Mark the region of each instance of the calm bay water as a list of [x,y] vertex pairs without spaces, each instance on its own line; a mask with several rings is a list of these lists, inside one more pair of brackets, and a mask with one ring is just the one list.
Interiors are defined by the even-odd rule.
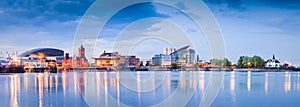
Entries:
[[[171,72],[166,72],[95,72],[65,72],[56,74],[46,73],[32,73],[0,75],[0,103],[2,107],[13,106],[66,106],[70,107],[97,106],[151,106],[163,103],[168,99],[172,105],[167,106],[178,106],[178,103],[187,102],[185,106],[199,106],[202,100],[202,96],[206,91],[207,86],[210,79],[210,72],[199,71],[197,72]],[[211,106],[247,106],[251,107],[256,106],[299,106],[300,92],[300,72],[226,72],[223,83],[217,96]]]

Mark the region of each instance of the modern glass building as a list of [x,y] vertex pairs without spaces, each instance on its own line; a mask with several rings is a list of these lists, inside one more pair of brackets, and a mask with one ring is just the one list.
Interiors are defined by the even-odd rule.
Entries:
[[185,66],[187,63],[187,48],[189,48],[189,44],[188,46],[183,47],[170,54],[172,58],[172,63],[176,63],[182,66]]

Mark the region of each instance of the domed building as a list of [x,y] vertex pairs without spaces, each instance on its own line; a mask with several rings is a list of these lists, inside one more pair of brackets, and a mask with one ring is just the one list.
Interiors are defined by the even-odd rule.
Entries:
[[35,55],[42,54],[48,57],[59,57],[64,56],[64,51],[59,49],[49,48],[36,48],[38,49],[33,49],[25,52],[19,55],[21,57],[29,57],[31,55]]
[[[56,68],[61,66],[63,57],[64,57],[64,51],[59,49],[49,48],[36,48],[38,49],[34,49],[21,53],[23,54],[18,55],[20,59],[20,64],[23,65],[25,70],[27,70],[32,71],[30,70],[37,71],[43,71],[43,69],[48,68],[52,68],[56,69]],[[55,69],[54,71],[56,71]]]

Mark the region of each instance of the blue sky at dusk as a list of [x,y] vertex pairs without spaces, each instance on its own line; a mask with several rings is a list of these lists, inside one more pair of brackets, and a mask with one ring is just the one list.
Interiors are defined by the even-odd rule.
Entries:
[[[235,63],[240,55],[248,55],[250,56],[257,55],[261,56],[265,59],[271,58],[274,53],[281,62],[289,62],[293,64],[300,64],[300,42],[300,20],[300,0],[204,0],[204,1],[215,17],[219,24],[223,34],[226,48],[226,56]],[[0,50],[4,53],[7,51],[12,52],[16,51],[23,52],[34,48],[47,47],[59,48],[68,51],[72,50],[74,37],[76,30],[81,18],[89,7],[95,2],[92,0],[7,0],[1,0],[0,3]],[[177,20],[173,18],[182,13],[157,5],[150,4],[133,6],[127,10],[120,11],[120,14],[115,16],[112,21],[98,38],[97,49],[98,54],[91,56],[97,56],[110,46],[112,32],[116,32],[122,30],[120,26],[123,26],[138,16],[158,16],[170,20]],[[139,22],[128,27],[128,35],[136,33],[138,31],[144,34],[154,34],[158,32],[162,32],[166,33],[172,29],[167,26],[159,26],[166,21],[150,20]],[[147,41],[142,45],[153,46],[152,53],[143,53],[143,46],[137,46],[135,52],[140,53],[139,57],[147,58],[155,53],[162,53],[162,48],[168,44],[155,45],[158,41]],[[205,42],[205,38],[200,37],[199,42],[203,43],[199,53],[204,59],[209,60],[209,50]],[[185,8],[185,3],[178,2],[179,7]],[[144,11],[137,14],[134,10],[139,8]],[[176,36],[177,33],[171,34]],[[192,27],[189,31],[193,31]]]

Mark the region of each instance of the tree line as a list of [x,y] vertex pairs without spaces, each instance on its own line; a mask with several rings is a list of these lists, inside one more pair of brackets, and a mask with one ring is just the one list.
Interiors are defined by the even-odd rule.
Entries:
[[[252,57],[246,56],[240,56],[239,60],[238,58],[238,63],[235,65],[239,68],[263,68],[265,65],[265,60],[263,59],[259,56],[256,55]],[[215,58],[210,60],[211,66],[221,66],[228,67],[232,66],[232,62],[230,62],[227,58],[219,59]]]
[[239,61],[238,59],[237,67],[242,68],[263,68],[265,64],[265,60],[263,59],[259,56],[256,56],[256,55],[252,57],[246,56],[240,56]]

